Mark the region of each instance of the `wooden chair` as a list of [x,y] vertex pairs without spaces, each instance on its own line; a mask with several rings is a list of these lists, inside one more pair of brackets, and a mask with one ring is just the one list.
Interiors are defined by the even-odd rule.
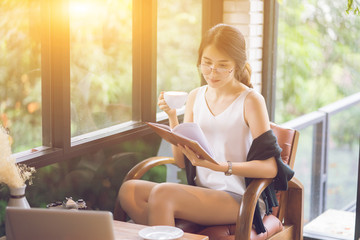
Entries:
[[[257,235],[252,227],[253,217],[257,200],[262,192],[272,181],[272,179],[254,179],[250,184],[246,190],[241,203],[236,224],[216,226],[201,226],[180,219],[176,221],[176,225],[185,231],[209,236],[211,240],[250,240],[270,239],[273,240],[277,239],[286,240],[302,240],[304,191],[303,186],[294,176],[289,182],[287,191],[278,192],[277,195],[279,206],[273,209],[272,215],[265,216],[263,220],[267,232]],[[281,159],[293,169],[295,158],[299,136],[299,132],[295,130],[282,127],[271,122],[271,128],[278,139],[278,143],[283,150],[281,154]],[[151,157],[139,163],[130,170],[124,179],[124,181],[132,179],[139,179],[150,169],[156,166],[174,163],[174,159],[170,157]],[[126,215],[121,208],[117,199],[114,211],[114,215],[115,219],[125,221]]]

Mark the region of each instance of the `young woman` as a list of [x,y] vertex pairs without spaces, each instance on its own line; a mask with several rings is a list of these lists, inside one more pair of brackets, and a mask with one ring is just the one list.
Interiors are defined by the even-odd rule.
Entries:
[[[187,220],[204,225],[232,224],[236,222],[241,197],[246,189],[245,178],[274,178],[277,174],[277,164],[274,157],[258,160],[246,161],[247,155],[253,140],[271,129],[264,99],[260,94],[253,90],[250,81],[251,69],[247,62],[245,40],[242,34],[236,28],[223,24],[211,28],[202,40],[199,50],[198,62],[199,68],[207,84],[190,92],[186,105],[184,122],[195,122],[199,124],[213,149],[218,165],[199,158],[193,151],[186,146],[173,146],[173,152],[176,163],[181,168],[185,168],[185,161],[190,161],[196,168],[195,186],[172,183],[156,183],[140,180],[131,180],[124,183],[119,192],[120,205],[136,223],[150,225],[169,225],[174,226],[176,218]],[[172,128],[179,124],[175,109],[170,109],[164,100],[163,93],[161,93],[158,100],[159,107],[167,113]],[[265,207],[261,200],[260,209],[263,216]]]

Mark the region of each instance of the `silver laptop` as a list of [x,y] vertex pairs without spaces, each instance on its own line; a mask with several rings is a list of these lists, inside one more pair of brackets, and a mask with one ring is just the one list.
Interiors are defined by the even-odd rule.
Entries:
[[34,208],[26,209],[22,208],[6,207],[6,240],[90,240],[111,240],[115,239],[113,225],[113,216],[111,212],[103,211],[73,210],[50,209],[40,208]]

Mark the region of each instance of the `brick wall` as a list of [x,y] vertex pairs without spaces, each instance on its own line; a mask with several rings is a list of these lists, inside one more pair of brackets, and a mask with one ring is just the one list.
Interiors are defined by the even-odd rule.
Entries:
[[248,61],[252,68],[252,83],[257,91],[261,92],[262,57],[263,35],[263,0],[224,0],[224,12],[223,21],[224,23],[233,25],[239,28],[239,29],[244,35],[246,40],[247,46],[247,51]]

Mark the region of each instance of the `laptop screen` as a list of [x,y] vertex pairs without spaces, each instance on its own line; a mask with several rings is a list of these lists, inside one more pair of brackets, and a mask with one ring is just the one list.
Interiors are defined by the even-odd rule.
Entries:
[[89,240],[108,239],[110,240],[115,239],[113,227],[113,217],[111,212],[103,211],[70,210],[35,208],[26,209],[20,208],[6,207],[6,240],[37,240],[41,239],[62,240],[75,240],[84,239]]

